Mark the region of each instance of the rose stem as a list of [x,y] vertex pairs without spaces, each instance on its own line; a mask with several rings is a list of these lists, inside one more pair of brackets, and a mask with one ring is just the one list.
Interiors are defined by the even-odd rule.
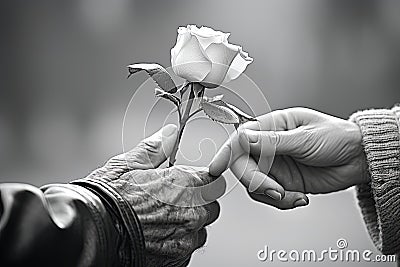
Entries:
[[190,86],[190,93],[186,107],[182,117],[180,121],[179,122],[179,127],[177,140],[173,148],[169,161],[169,167],[173,166],[176,160],[176,156],[178,151],[183,132],[187,122],[190,117],[190,113],[195,96],[193,87],[193,83],[192,83],[188,86]]

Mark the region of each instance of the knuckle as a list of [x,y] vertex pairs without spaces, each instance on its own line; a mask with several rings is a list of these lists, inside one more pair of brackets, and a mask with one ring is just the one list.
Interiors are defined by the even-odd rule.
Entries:
[[203,229],[200,229],[197,235],[197,243],[194,249],[197,249],[205,245],[206,243],[208,234],[206,229],[205,228],[201,228]]
[[207,219],[206,224],[210,224],[214,222],[219,217],[220,213],[220,204],[216,201],[215,201],[211,203],[206,205],[205,208],[206,209],[208,214],[207,215]]
[[126,155],[125,154],[122,154],[111,157],[105,164],[106,167],[112,168],[112,167],[121,165],[125,163],[125,159]]
[[182,257],[182,255],[187,255],[193,252],[196,246],[197,240],[196,233],[190,233],[188,234],[183,236],[179,238],[169,240],[162,245],[161,245],[163,252],[164,253],[171,256],[178,257]]
[[312,143],[314,141],[315,137],[315,131],[311,129],[307,128],[303,128],[298,130],[301,131],[301,137],[302,137],[304,141],[302,142],[307,143]]
[[203,207],[192,207],[194,208],[189,208],[187,212],[186,213],[186,221],[185,228],[189,230],[190,231],[196,231],[203,227],[207,221],[208,217],[208,211]]
[[149,152],[156,153],[161,144],[161,140],[155,139],[157,140],[148,138],[139,143],[138,147],[139,147],[144,150]]
[[197,225],[202,227],[203,226],[204,226],[209,218],[209,211],[203,206],[199,207],[198,208],[198,220]]
[[277,132],[272,131],[270,136],[271,140],[270,140],[272,144],[275,144],[275,147],[280,147],[282,142],[282,140],[281,135],[276,133]]
[[213,211],[218,214],[220,213],[220,205],[218,201],[215,201],[209,204],[212,206],[212,211]]

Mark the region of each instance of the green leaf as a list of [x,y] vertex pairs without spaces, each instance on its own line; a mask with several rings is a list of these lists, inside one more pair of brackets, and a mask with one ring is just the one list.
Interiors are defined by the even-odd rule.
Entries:
[[133,64],[128,66],[129,74],[128,78],[132,75],[138,72],[142,71],[146,71],[155,82],[165,91],[170,93],[174,93],[178,90],[174,82],[169,74],[166,70],[165,68],[158,64],[154,63],[141,63],[139,64]]
[[249,115],[241,110],[237,107],[231,104],[227,103],[226,102],[227,107],[228,107],[236,113],[239,117],[240,124],[244,123],[248,121],[257,121],[257,119],[252,116]]
[[201,107],[208,117],[215,121],[216,121],[227,124],[234,124],[239,123],[239,117],[231,109],[227,107],[214,102],[201,101]]
[[[251,116],[244,112],[242,110],[235,106],[222,100],[223,96],[224,95],[216,95],[218,96],[210,97],[203,97],[203,102],[201,103],[207,103],[215,105],[213,106],[223,107],[229,110],[235,114],[238,118],[237,124],[241,124],[246,122],[249,121],[257,121],[257,119],[252,116]],[[209,114],[205,113],[209,116],[210,118]]]
[[181,102],[179,98],[170,93],[164,91],[158,88],[156,88],[155,91],[155,96],[157,97],[161,97],[171,101],[172,102],[179,108],[179,106]]

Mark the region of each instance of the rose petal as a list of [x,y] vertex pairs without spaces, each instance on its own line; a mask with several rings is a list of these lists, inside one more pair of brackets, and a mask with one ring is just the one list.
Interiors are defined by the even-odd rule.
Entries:
[[178,37],[175,47],[171,49],[171,63],[174,71],[177,75],[192,81],[203,82],[205,86],[213,88],[223,83],[237,78],[253,60],[246,52],[242,51],[241,47],[234,45],[228,44],[228,38],[230,34],[219,31],[216,31],[211,28],[202,26],[200,29],[195,25],[187,25],[187,27],[178,27]]
[[247,66],[253,62],[253,58],[249,57],[247,53],[243,51],[241,47],[239,47],[239,52],[233,60],[227,73],[223,82],[224,83],[228,82],[237,78],[242,73],[243,73]]
[[216,43],[209,45],[205,52],[208,57],[212,63],[212,68],[209,74],[205,78],[202,83],[205,86],[209,88],[214,88],[219,86],[223,82],[226,75],[230,67],[229,67],[236,56],[239,52],[240,47],[235,45],[229,44],[225,42],[223,43]]
[[203,26],[200,28],[199,28],[195,25],[188,25],[189,30],[193,33],[202,37],[207,38],[215,36],[222,36],[226,34],[220,31],[217,31],[211,28]]
[[210,60],[208,59],[195,36],[191,36],[183,45],[180,50],[176,49],[173,53],[171,50],[171,55],[174,54],[172,61],[172,66],[173,70],[177,76],[184,78],[189,81],[194,82],[202,81],[207,75],[211,70],[212,65]]
[[229,38],[230,33],[225,33],[220,31],[216,31],[208,27],[206,27],[202,26],[199,30],[196,25],[189,25],[188,24],[187,29],[191,34],[196,36],[199,40],[200,44],[204,50],[207,49],[210,44],[214,43],[218,43],[227,42],[228,36]]
[[190,40],[191,36],[191,35],[187,30],[187,29],[183,27],[179,27],[178,29],[178,33],[177,40],[175,45],[171,50],[171,65],[174,66],[176,65],[175,61],[178,54],[184,45]]

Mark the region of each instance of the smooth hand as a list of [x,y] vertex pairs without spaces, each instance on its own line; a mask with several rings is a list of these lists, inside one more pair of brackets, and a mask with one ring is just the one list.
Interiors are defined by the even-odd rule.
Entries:
[[142,141],[131,151],[111,158],[103,167],[94,171],[89,177],[101,177],[106,179],[108,183],[124,196],[133,207],[139,218],[145,238],[147,266],[186,266],[189,262],[192,253],[205,244],[207,235],[205,227],[213,222],[218,218],[220,209],[216,199],[223,195],[226,185],[223,177],[211,177],[206,169],[184,166],[174,166],[170,168],[158,168],[168,157],[171,153],[177,138],[177,127],[173,125],[167,125],[158,132]]
[[368,182],[369,177],[362,145],[362,137],[358,126],[354,123],[309,109],[303,108],[292,108],[283,110],[278,110],[259,117],[257,122],[250,122],[243,125],[221,148],[210,165],[210,174],[219,175],[229,167],[248,189],[251,197],[257,201],[272,205],[281,209],[287,209],[307,205],[309,201],[305,193],[327,193],[341,190],[360,183]]

